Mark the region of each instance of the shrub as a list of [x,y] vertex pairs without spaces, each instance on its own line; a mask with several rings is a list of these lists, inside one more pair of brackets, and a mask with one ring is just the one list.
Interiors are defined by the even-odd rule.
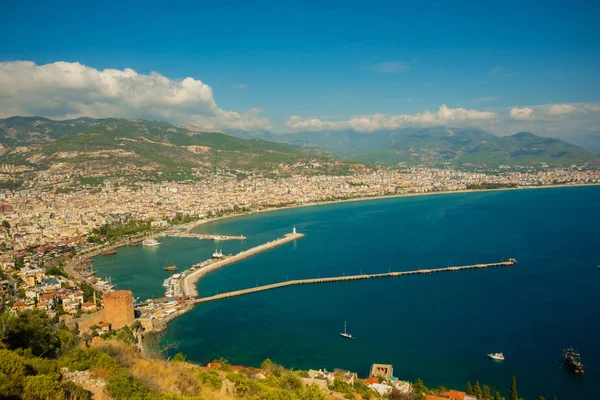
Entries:
[[2,349],[4,350],[0,350],[0,373],[5,375],[10,378],[17,378],[25,376],[26,372],[26,366],[22,357],[12,351]]
[[65,396],[65,392],[57,379],[48,375],[39,375],[35,376],[30,376],[25,378],[22,398],[25,400],[62,400]]
[[91,393],[79,386],[71,382],[63,382],[63,388],[66,394],[66,398],[70,400],[91,400],[92,398]]
[[197,374],[198,378],[202,384],[212,389],[216,390],[220,390],[222,385],[221,379],[219,374],[215,371],[209,371],[202,371]]
[[151,397],[150,391],[141,383],[123,370],[120,370],[112,376],[107,382],[106,389],[111,396],[116,400],[127,399],[137,400],[138,399],[143,400]]
[[59,368],[57,361],[35,357],[28,359],[25,362],[27,366],[30,370],[32,375],[60,375]]

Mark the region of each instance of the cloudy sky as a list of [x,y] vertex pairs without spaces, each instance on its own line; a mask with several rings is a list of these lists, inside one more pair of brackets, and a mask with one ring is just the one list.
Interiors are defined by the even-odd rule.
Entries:
[[432,125],[475,126],[503,135],[525,130],[549,136],[600,134],[600,7],[597,2],[504,1],[493,5],[475,1],[431,2],[314,2],[309,0],[297,2],[113,2],[12,2],[3,4],[0,23],[0,116],[39,115],[58,119],[82,116],[144,118],[209,127],[274,130],[284,132],[353,129],[367,133],[379,129]]

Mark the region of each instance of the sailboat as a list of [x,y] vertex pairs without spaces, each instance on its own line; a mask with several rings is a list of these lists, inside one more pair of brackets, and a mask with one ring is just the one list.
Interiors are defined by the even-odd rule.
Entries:
[[341,336],[346,338],[353,339],[353,336],[351,334],[347,333],[346,324],[346,320],[344,323],[344,331],[345,332],[341,333]]

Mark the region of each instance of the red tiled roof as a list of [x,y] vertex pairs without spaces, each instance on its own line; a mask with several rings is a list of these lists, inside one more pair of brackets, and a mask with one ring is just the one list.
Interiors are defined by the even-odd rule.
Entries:
[[464,392],[453,390],[451,390],[442,394],[445,396],[446,396],[451,399],[456,400],[464,400],[465,396],[467,396],[468,395]]
[[368,384],[374,384],[379,383],[379,378],[375,377],[370,377],[363,380]]

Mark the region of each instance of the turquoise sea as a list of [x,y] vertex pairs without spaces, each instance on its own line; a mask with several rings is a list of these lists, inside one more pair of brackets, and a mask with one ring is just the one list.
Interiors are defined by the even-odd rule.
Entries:
[[[198,286],[202,296],[290,279],[440,267],[497,261],[513,257],[519,261],[515,267],[285,288],[204,304],[169,324],[166,338],[179,342],[179,349],[191,360],[203,364],[221,356],[236,364],[257,366],[267,357],[292,369],[344,368],[366,376],[372,363],[392,363],[395,376],[405,380],[423,379],[426,385],[463,389],[468,380],[487,384],[507,397],[512,375],[516,375],[520,395],[530,400],[542,395],[551,399],[600,399],[597,384],[600,379],[600,187],[581,187],[436,195],[352,202],[284,210],[223,220],[199,226],[196,231],[247,236],[245,242],[211,242],[188,239],[161,238],[160,248],[126,247],[113,257],[97,257],[93,263],[102,276],[110,276],[119,288],[130,289],[141,298],[163,296],[164,266],[173,262],[181,269],[210,257],[216,247],[230,254],[282,236],[295,227],[307,237],[225,268],[205,277]],[[561,349],[570,345],[580,351],[587,370],[585,376],[574,376],[562,367]],[[494,362],[485,356],[491,352],[505,352],[505,362]],[[340,337],[345,320],[355,340]]]

